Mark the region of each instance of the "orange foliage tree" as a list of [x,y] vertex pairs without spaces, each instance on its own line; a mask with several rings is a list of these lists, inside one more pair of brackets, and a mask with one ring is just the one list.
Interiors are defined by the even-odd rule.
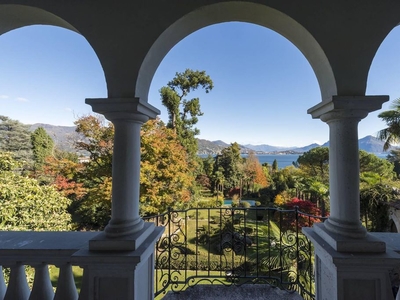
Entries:
[[269,184],[268,183],[266,176],[260,163],[254,151],[250,151],[248,156],[245,161],[244,166],[244,177],[247,187],[247,191],[249,191],[250,187],[251,185],[254,193],[255,189],[255,185],[257,185],[259,189],[260,188],[265,187]]
[[195,181],[193,174],[193,164],[188,163],[188,154],[184,147],[182,146],[173,130],[168,128],[158,119],[149,121],[142,126],[141,139],[141,169],[140,178],[141,182],[140,189],[141,215],[149,215],[164,212],[168,207],[172,207],[189,201],[191,197],[191,190]]

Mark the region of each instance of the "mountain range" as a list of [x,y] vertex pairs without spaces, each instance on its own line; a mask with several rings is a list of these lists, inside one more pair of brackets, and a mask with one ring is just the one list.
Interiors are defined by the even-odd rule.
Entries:
[[[53,139],[58,147],[63,150],[73,152],[74,150],[72,143],[73,141],[78,139],[78,135],[75,131],[75,126],[58,126],[41,123],[37,123],[29,126],[31,131],[33,131],[39,127],[43,127]],[[259,154],[296,154],[303,153],[320,146],[329,147],[329,141],[321,145],[315,143],[301,147],[281,147],[264,144],[260,145],[252,145],[250,144],[240,145],[241,151],[243,153],[247,153],[250,151],[254,151]],[[211,141],[203,139],[198,139],[198,154],[205,155],[214,155],[220,153],[225,148],[230,146],[230,144],[226,143],[221,140]],[[384,142],[370,135],[363,138],[359,139],[359,149],[372,153],[383,153],[383,146]]]
[[[259,154],[298,154],[306,152],[314,148],[322,146],[323,147],[329,147],[329,141],[321,145],[316,143],[301,147],[282,147],[269,145],[265,144],[259,145],[252,145],[250,144],[240,145],[241,151],[243,153],[247,153],[252,150]],[[221,140],[215,141],[211,141],[200,139],[198,141],[199,150],[198,152],[203,155],[220,153],[223,148],[230,146],[230,144],[225,143]],[[384,153],[383,148],[384,142],[370,135],[363,138],[359,139],[359,149],[372,153]]]

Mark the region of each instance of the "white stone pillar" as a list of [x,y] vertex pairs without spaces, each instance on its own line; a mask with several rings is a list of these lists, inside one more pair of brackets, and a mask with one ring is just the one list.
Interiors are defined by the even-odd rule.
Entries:
[[[155,118],[160,111],[147,103],[136,98],[107,98],[105,99],[87,99],[86,103],[91,105],[94,112],[104,115],[110,121],[114,124],[115,131],[112,174],[112,210],[111,219],[105,230],[105,235],[104,240],[115,239],[131,236],[135,240],[139,240],[134,235],[138,236],[142,234],[142,231],[147,229],[139,215],[140,170],[140,132],[142,124],[151,118]],[[99,243],[91,242],[91,249],[98,250],[105,250]],[[137,243],[128,249],[133,250],[139,246]],[[149,230],[146,235],[150,234]]]
[[315,254],[316,299],[345,300],[361,299],[368,300],[393,299],[389,274],[390,270],[397,264],[400,255],[378,237],[367,232],[360,222],[359,175],[358,122],[371,112],[381,108],[382,103],[388,100],[387,96],[342,97],[334,96],[331,101],[325,101],[309,109],[308,113],[312,114],[313,118],[319,118],[329,125],[330,135],[329,165],[330,171],[330,217],[322,224],[316,224],[311,228],[303,228],[303,232],[313,242]]
[[324,101],[308,110],[313,118],[319,118],[329,125],[330,135],[329,167],[330,191],[330,216],[325,223],[325,227],[329,232],[343,236],[354,238],[365,238],[367,233],[360,221],[359,178],[358,122],[371,112],[381,108],[382,103],[388,100],[388,96],[364,96],[352,97],[334,96],[332,101]]
[[112,214],[111,219],[104,231],[89,241],[89,249],[82,249],[73,255],[72,262],[84,268],[84,280],[79,299],[91,300],[124,299],[138,300],[154,298],[153,282],[154,278],[154,254],[155,244],[163,232],[164,227],[156,227],[153,223],[143,222],[139,214],[140,178],[140,131],[142,124],[151,118],[155,118],[159,111],[147,103],[136,98],[119,99],[87,99],[86,103],[91,105],[94,112],[102,114],[114,124],[115,132],[112,173]]

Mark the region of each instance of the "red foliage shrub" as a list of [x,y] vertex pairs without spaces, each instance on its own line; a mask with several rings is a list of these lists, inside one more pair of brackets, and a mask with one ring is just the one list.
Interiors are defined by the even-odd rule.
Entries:
[[322,222],[320,209],[316,207],[316,205],[310,201],[306,200],[302,200],[297,198],[293,198],[293,199],[285,204],[285,209],[293,210],[297,207],[298,212],[297,215],[297,220],[296,218],[296,214],[283,214],[283,225],[286,229],[290,229],[295,230],[297,226],[300,231],[302,227],[311,227],[315,223]]

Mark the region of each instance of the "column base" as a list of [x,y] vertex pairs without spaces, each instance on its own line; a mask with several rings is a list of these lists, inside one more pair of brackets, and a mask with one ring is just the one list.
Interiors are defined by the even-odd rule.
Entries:
[[[161,227],[156,227],[151,223],[152,226],[146,226],[146,222],[144,235],[148,235],[134,251],[117,251],[125,248],[115,241],[106,246],[113,245],[118,248],[106,248],[110,251],[94,251],[86,249],[82,249],[72,255],[71,260],[72,264],[81,266],[84,270],[81,292],[78,299],[91,300],[104,300],[115,299],[138,300],[146,299],[150,300],[154,298],[154,254],[155,244],[160,237],[165,228]],[[105,248],[99,247],[103,250]]]
[[352,238],[359,239],[365,238],[367,236],[367,232],[366,228],[362,225],[360,221],[356,223],[345,223],[342,221],[338,221],[334,219],[330,216],[324,223],[326,229],[331,232],[333,233]]
[[[390,277],[390,272],[398,267],[400,260],[400,255],[390,247],[386,251],[378,253],[362,251],[362,245],[367,248],[375,243],[373,237],[369,234],[365,240],[352,240],[355,242],[346,248],[345,244],[352,241],[350,238],[342,238],[334,235],[319,226],[312,228],[303,228],[303,232],[312,242],[314,246],[315,255],[316,299],[343,300],[352,300],[356,299],[371,300],[394,299],[392,287],[393,283]],[[339,252],[329,245],[333,242],[328,240],[335,239],[339,249],[343,250],[343,246],[346,252]],[[322,231],[326,233],[321,236]],[[349,251],[352,247],[353,251]]]
[[145,222],[141,230],[129,235],[118,237],[110,237],[104,232],[99,233],[99,234],[89,241],[89,251],[134,251],[154,232],[155,228],[154,223],[149,223]]
[[364,238],[356,238],[345,236],[332,232],[325,227],[327,221],[324,223],[313,224],[313,229],[309,228],[304,228],[303,230],[306,235],[309,230],[313,230],[313,232],[319,236],[326,243],[336,251],[346,253],[385,253],[386,249],[386,244],[382,241],[375,237],[367,233]]
[[133,234],[137,232],[141,231],[144,225],[144,222],[142,218],[137,218],[136,220],[129,223],[116,223],[111,219],[109,224],[105,227],[104,231],[107,236],[111,238],[113,238],[125,236]]

